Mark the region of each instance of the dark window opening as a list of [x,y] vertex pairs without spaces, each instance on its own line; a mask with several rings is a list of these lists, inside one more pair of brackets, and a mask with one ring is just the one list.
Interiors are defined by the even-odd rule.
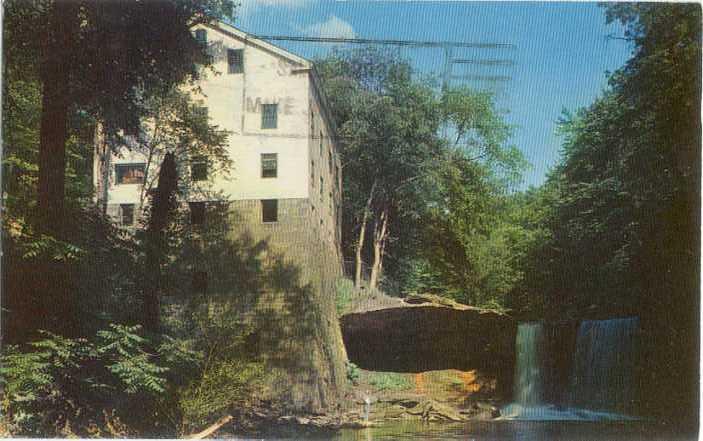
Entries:
[[310,175],[311,179],[311,183],[312,187],[314,187],[315,181],[315,163],[313,159],[311,159],[311,173]]
[[320,132],[319,145],[320,155],[320,159],[322,163],[323,160],[323,132]]
[[266,153],[261,155],[262,178],[277,178],[277,153]]
[[144,182],[145,172],[145,164],[117,164],[115,167],[117,184],[141,184]]
[[134,204],[120,204],[121,214],[121,221],[122,225],[130,226],[134,224]]
[[277,222],[278,220],[277,200],[273,199],[274,200],[261,200],[262,214],[262,221],[265,223],[273,222]]
[[208,172],[208,164],[206,158],[201,156],[193,158],[191,162],[191,179],[194,181],[200,181],[207,180]]
[[199,294],[204,294],[207,292],[208,282],[208,276],[207,272],[201,271],[197,271],[193,273],[192,285],[192,289],[194,293]]
[[228,67],[228,73],[233,74],[243,73],[243,49],[227,49]]
[[205,223],[206,206],[205,202],[189,202],[191,225],[201,225]]
[[207,31],[204,29],[197,29],[195,32],[195,38],[199,43],[203,44],[207,44]]
[[320,176],[320,194],[321,200],[323,199],[324,195],[324,180],[322,176]]
[[327,152],[329,153],[328,159],[330,174],[332,174],[334,173],[333,160],[332,152],[331,151]]
[[262,129],[273,129],[277,128],[277,104],[262,104]]

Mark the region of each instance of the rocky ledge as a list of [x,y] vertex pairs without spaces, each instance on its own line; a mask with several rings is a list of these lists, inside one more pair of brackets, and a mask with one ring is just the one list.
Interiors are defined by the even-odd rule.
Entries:
[[341,316],[342,332],[349,359],[361,368],[375,371],[398,372],[421,372],[446,369],[477,370],[489,373],[497,378],[501,392],[509,393],[513,371],[516,322],[511,316],[498,311],[474,307],[431,295],[411,295],[404,299],[385,299],[377,309],[371,302],[357,304],[353,312]]

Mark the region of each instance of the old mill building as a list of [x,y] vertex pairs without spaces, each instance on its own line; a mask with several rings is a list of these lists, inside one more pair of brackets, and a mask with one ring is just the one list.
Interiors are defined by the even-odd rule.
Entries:
[[[207,187],[206,197],[198,191],[189,192],[186,197],[192,225],[207,223],[210,209],[225,202],[230,213],[230,236],[247,235],[252,243],[265,242],[271,253],[277,253],[298,270],[298,284],[306,287],[304,300],[321,308],[315,319],[314,334],[291,338],[285,349],[292,358],[298,341],[304,343],[297,361],[308,368],[297,366],[291,379],[293,399],[299,408],[318,409],[336,401],[346,359],[339,329],[334,318],[334,297],[335,283],[342,273],[341,238],[341,165],[335,129],[318,76],[311,62],[223,23],[193,28],[195,38],[207,45],[217,74],[205,69],[199,83],[203,96],[201,104],[211,123],[230,132],[227,151],[233,165],[228,176],[220,176],[199,158],[189,158],[187,166],[180,166],[179,179],[188,180],[194,188]],[[141,212],[140,200],[144,200],[144,175],[157,176],[157,170],[147,170],[147,156],[137,148],[122,148],[116,153],[98,143],[94,172],[97,196],[117,223],[129,228],[136,223]],[[214,258],[205,256],[192,263],[193,284],[209,285],[209,292],[218,284],[218,271],[223,279],[231,278]],[[278,292],[267,303],[285,305],[291,294]],[[218,291],[228,290],[220,285]]]
[[[274,233],[280,230],[302,226],[315,231],[318,239],[327,242],[339,254],[341,216],[341,167],[335,130],[318,77],[311,62],[266,42],[252,37],[234,27],[222,23],[211,27],[202,26],[194,30],[197,39],[206,43],[213,58],[216,74],[206,71],[199,83],[204,96],[202,105],[211,123],[230,132],[228,152],[233,164],[228,176],[220,176],[197,158],[191,158],[189,176],[179,176],[180,179],[190,179],[194,187],[207,185],[209,194],[218,194],[230,202],[230,206],[246,217],[252,230]],[[124,147],[116,154],[96,156],[95,184],[99,197],[106,199],[107,211],[119,224],[129,227],[135,224],[140,213],[147,159],[145,153]],[[194,222],[203,222],[209,201],[194,192],[188,200]],[[147,174],[152,177],[157,176],[157,162]]]

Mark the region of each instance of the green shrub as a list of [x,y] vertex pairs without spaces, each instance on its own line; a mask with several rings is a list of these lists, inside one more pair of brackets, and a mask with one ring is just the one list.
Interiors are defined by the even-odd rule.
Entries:
[[134,414],[135,405],[142,409],[139,420],[147,420],[144,416],[149,410],[149,404],[166,391],[168,366],[157,355],[153,355],[148,351],[149,341],[140,335],[141,327],[111,324],[108,329],[99,331],[93,341],[82,339],[70,339],[43,331],[44,338],[23,347],[12,346],[4,348],[0,363],[0,378],[4,391],[1,407],[4,422],[12,433],[17,435],[62,436],[67,427],[80,431],[88,426],[104,423],[103,411],[125,411],[124,414]]
[[101,384],[80,368],[96,355],[93,348],[83,339],[72,340],[46,332],[41,333],[46,338],[31,344],[24,352],[17,346],[4,347],[0,367],[0,381],[3,386],[2,415],[5,423],[13,434],[30,435],[48,435],[52,433],[51,422],[45,417],[51,413],[56,415],[56,419],[70,419],[75,413],[72,397],[77,392],[82,396],[92,387],[99,388]]
[[200,363],[199,368],[187,383],[179,387],[175,398],[181,419],[180,433],[184,434],[199,430],[226,414],[237,414],[239,418],[264,400],[273,401],[277,399],[280,392],[285,390],[285,382],[280,379],[280,372],[263,361],[258,346],[261,331],[256,325],[242,321],[227,302],[221,302],[210,305],[205,303],[192,314],[193,326],[195,330],[193,344],[201,352],[208,355]]
[[371,372],[369,378],[369,383],[378,391],[382,391],[386,390],[391,391],[397,391],[410,389],[412,385],[408,378],[402,374],[390,372]]
[[234,408],[244,408],[251,404],[251,400],[263,387],[265,374],[264,365],[261,363],[233,360],[231,361],[217,361],[203,371],[201,377],[194,381],[181,391],[179,403],[183,418],[183,427],[190,430],[204,427],[213,420],[221,416]]
[[357,385],[360,377],[360,369],[354,363],[350,362],[346,362],[346,374],[347,378],[352,384]]

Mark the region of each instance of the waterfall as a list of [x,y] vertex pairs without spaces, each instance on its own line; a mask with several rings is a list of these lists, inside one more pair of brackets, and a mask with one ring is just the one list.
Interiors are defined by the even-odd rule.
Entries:
[[569,401],[572,406],[605,411],[624,411],[631,410],[633,398],[633,374],[635,362],[636,336],[639,325],[637,317],[622,319],[591,321],[585,321],[580,325],[577,338]]
[[544,396],[544,375],[543,377],[544,356],[543,352],[544,346],[544,326],[540,323],[524,323],[518,325],[518,330],[516,340],[516,350],[517,352],[514,387],[514,396],[515,402],[523,406],[535,406],[542,403]]
[[585,321],[580,324],[577,332],[574,325],[561,325],[532,322],[519,324],[516,339],[516,359],[513,403],[503,408],[501,412],[504,419],[573,420],[631,419],[621,413],[633,410],[633,379],[639,322],[637,318],[626,318],[609,320]]

